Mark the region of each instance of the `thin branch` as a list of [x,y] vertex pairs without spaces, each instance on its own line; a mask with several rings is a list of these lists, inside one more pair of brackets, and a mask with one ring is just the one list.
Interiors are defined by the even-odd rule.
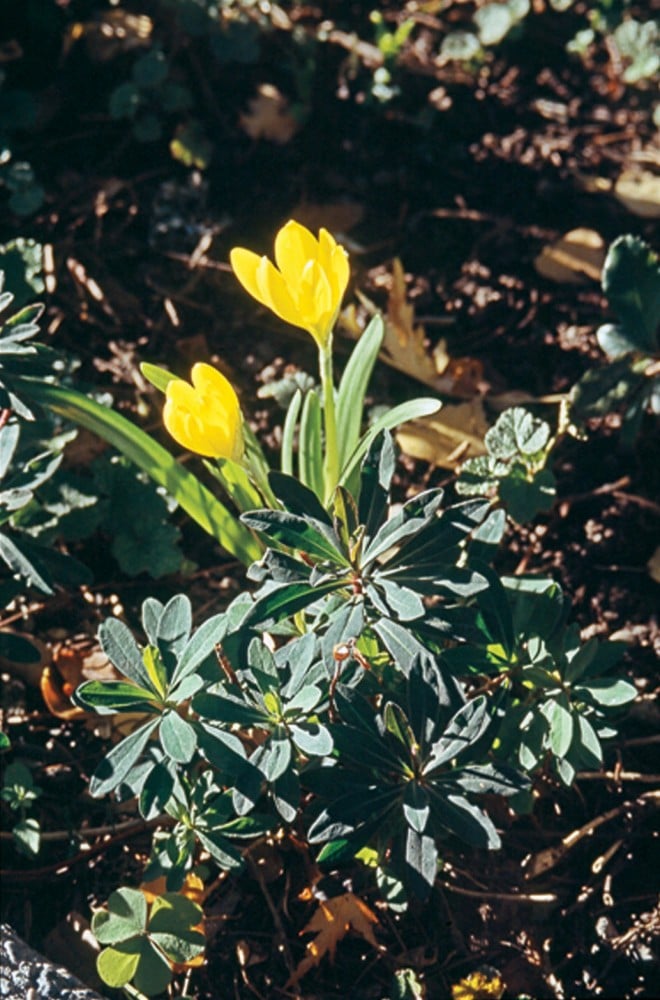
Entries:
[[553,893],[527,893],[519,892],[515,893],[499,892],[487,889],[481,891],[466,889],[452,884],[452,883],[441,880],[438,882],[443,888],[460,895],[468,897],[477,898],[496,899],[506,901],[514,901],[524,903],[550,903],[558,901],[557,895]]

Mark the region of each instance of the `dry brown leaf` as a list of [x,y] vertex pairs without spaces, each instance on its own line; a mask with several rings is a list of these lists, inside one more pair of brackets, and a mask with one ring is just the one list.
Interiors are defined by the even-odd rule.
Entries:
[[41,675],[40,685],[42,696],[49,711],[58,718],[69,719],[85,718],[89,713],[72,703],[71,696],[82,681],[91,679],[100,680],[118,679],[120,675],[115,670],[94,639],[87,636],[75,636],[68,641],[54,644],[51,663],[45,666]]
[[580,227],[565,234],[560,240],[544,248],[534,261],[535,268],[542,277],[558,283],[584,284],[590,281],[599,281],[606,254],[605,242],[598,232]]
[[660,583],[660,546],[658,546],[646,564],[649,575],[654,581]]
[[316,937],[307,944],[307,954],[298,965],[293,975],[287,983],[287,987],[295,985],[312,968],[318,965],[326,954],[332,960],[335,954],[337,945],[351,929],[379,951],[383,950],[373,934],[372,925],[377,924],[378,919],[371,909],[354,894],[348,892],[320,903],[316,912],[300,933],[315,933]]
[[481,399],[476,397],[468,401],[453,405],[446,405],[435,415],[403,425],[396,433],[397,442],[405,454],[443,468],[454,469],[467,458],[485,454],[483,439],[489,427]]
[[[414,307],[408,300],[404,269],[400,260],[396,257],[393,262],[385,321],[385,334],[381,352],[382,360],[440,393],[471,398],[483,389],[483,365],[478,359],[467,357],[453,358],[448,355],[445,341],[441,339],[432,352],[428,350],[424,326],[415,323]],[[350,306],[340,314],[342,325],[352,337],[359,337],[363,329],[354,307]],[[358,292],[358,297],[369,314],[373,315],[378,311],[375,305],[365,296]]]
[[257,96],[248,102],[249,111],[240,115],[239,125],[253,140],[264,139],[275,143],[283,145],[290,141],[299,128],[299,124],[289,110],[289,102],[276,86],[268,83],[260,84],[257,90]]
[[660,218],[660,176],[650,171],[629,169],[624,171],[617,180],[614,186],[614,195],[631,213],[645,218]]

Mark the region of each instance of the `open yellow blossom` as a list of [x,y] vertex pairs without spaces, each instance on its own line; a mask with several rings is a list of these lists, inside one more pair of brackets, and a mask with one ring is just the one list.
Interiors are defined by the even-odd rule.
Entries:
[[167,384],[163,419],[166,429],[177,442],[185,448],[206,457],[240,460],[243,454],[242,416],[237,395],[230,382],[216,369],[209,364],[198,363],[193,366],[191,373],[192,384],[184,380],[174,379]]
[[246,290],[258,301],[269,308],[283,320],[308,331],[322,349],[328,344],[348,281],[350,272],[347,253],[326,229],[321,228],[318,239],[303,225],[291,220],[280,229],[275,239],[275,259],[277,267],[266,257],[243,248],[234,248],[230,255],[231,264],[238,279]]

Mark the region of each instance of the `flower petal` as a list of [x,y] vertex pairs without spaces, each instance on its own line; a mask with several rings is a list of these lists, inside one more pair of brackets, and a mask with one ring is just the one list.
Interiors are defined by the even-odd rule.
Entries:
[[298,303],[300,313],[307,323],[316,326],[321,318],[334,313],[332,290],[327,276],[318,261],[312,260],[306,264],[301,276]]
[[320,252],[319,260],[329,279],[332,288],[335,305],[335,309],[339,308],[349,280],[350,274],[348,255],[342,246],[338,244],[327,230],[321,229],[319,234]]
[[178,443],[187,449],[207,457],[225,457],[239,460],[243,453],[242,418],[238,398],[230,382],[218,370],[207,364],[199,363],[193,367],[191,375],[193,386],[183,380],[173,379],[166,388],[166,400],[163,412],[163,421],[167,430]]
[[300,277],[307,262],[311,260],[317,260],[319,255],[319,245],[317,240],[307,228],[292,219],[278,231],[275,241],[275,261],[287,284],[292,291],[296,289],[300,281]]
[[280,318],[296,326],[305,326],[293,297],[290,293],[284,278],[281,274],[265,256],[261,261],[257,273],[257,282],[259,290],[259,300],[264,302]]
[[262,304],[270,307],[270,303],[264,300],[261,294],[257,280],[257,272],[259,267],[266,258],[242,247],[238,247],[231,250],[230,255],[230,260],[232,268],[239,281],[250,295]]

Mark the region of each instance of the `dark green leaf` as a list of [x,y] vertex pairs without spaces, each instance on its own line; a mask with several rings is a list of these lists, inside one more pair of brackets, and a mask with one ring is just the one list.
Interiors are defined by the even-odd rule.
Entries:
[[273,782],[289,769],[292,758],[291,743],[284,733],[273,736],[262,748],[262,755],[259,762],[259,767],[268,782]]
[[18,821],[12,828],[12,834],[17,850],[29,857],[36,857],[39,852],[41,841],[41,832],[40,825],[37,819],[33,817],[28,817]]
[[166,754],[178,763],[185,764],[189,763],[193,758],[197,744],[195,729],[174,710],[170,710],[163,716],[159,731],[160,742]]
[[299,778],[292,768],[277,777],[271,784],[271,791],[274,804],[280,816],[288,823],[293,823],[299,810],[301,792]]
[[365,570],[386,552],[395,546],[399,546],[407,538],[418,534],[424,526],[429,523],[441,505],[443,498],[443,490],[434,489],[422,493],[406,502],[398,513],[391,518],[380,528],[371,542],[367,547],[363,556],[363,566]]
[[165,764],[158,763],[151,769],[143,785],[139,798],[140,811],[145,820],[149,820],[164,813],[167,804],[174,788],[174,777]]
[[405,861],[407,872],[406,883],[410,884],[412,890],[419,899],[424,900],[428,897],[435,881],[437,873],[438,852],[433,838],[410,828],[406,832],[405,855]]
[[144,665],[141,652],[131,632],[125,624],[116,618],[108,618],[102,622],[97,633],[102,649],[119,672],[142,688],[153,690],[153,686]]
[[554,700],[544,702],[541,706],[541,710],[547,719],[549,724],[550,745],[554,755],[561,758],[565,757],[573,739],[574,718],[563,697]]
[[344,467],[358,443],[364,407],[365,394],[384,335],[384,325],[381,317],[377,315],[371,321],[360,337],[350,356],[339,384],[336,401],[337,421],[337,434],[340,456],[340,468]]
[[243,864],[243,859],[241,854],[220,831],[213,831],[203,830],[198,828],[195,832],[201,844],[220,866],[224,870],[233,870],[241,868]]
[[237,724],[249,727],[254,726],[263,728],[267,723],[267,713],[248,704],[240,697],[229,692],[222,695],[217,695],[204,692],[195,697],[191,707],[203,719],[222,722],[229,725]]
[[588,684],[574,688],[574,697],[587,700],[608,707],[617,707],[634,700],[637,695],[637,689],[630,683],[622,679],[616,680],[603,678],[590,680]]
[[414,781],[410,781],[406,786],[403,799],[403,812],[408,826],[418,834],[422,834],[426,828],[430,813],[429,797],[425,789]]
[[97,798],[102,797],[118,787],[125,779],[142,754],[155,728],[159,725],[160,719],[156,718],[142,726],[115,746],[107,755],[97,768],[90,782],[89,789],[91,795]]
[[289,727],[293,741],[300,752],[309,757],[316,756],[320,757],[327,756],[333,751],[333,740],[328,730],[321,723],[305,721],[292,724]]
[[652,354],[658,350],[658,326],[660,322],[660,268],[657,256],[643,240],[636,236],[626,235],[618,238],[610,247],[603,267],[602,286],[612,308],[620,319],[625,337],[629,341],[631,349]]
[[340,550],[340,544],[333,531],[328,525],[309,517],[303,517],[283,511],[261,510],[241,515],[243,523],[280,543],[304,552],[311,556],[347,567],[349,562]]
[[145,939],[135,938],[112,947],[108,947],[102,950],[98,956],[96,964],[99,975],[103,982],[112,988],[121,988],[132,980],[139,965],[142,954],[143,947],[149,947]]
[[92,918],[91,926],[94,934],[100,944],[118,944],[140,934],[145,930],[147,922],[147,903],[145,895],[141,891],[124,887],[113,892],[107,902],[107,909],[96,910]]
[[244,619],[243,625],[254,625],[259,624],[266,628],[286,617],[290,617],[311,604],[323,596],[337,590],[346,585],[346,581],[338,580],[334,580],[314,586],[302,583],[278,585],[263,596],[258,598]]
[[75,702],[85,708],[97,711],[102,714],[131,711],[146,712],[157,712],[161,710],[158,698],[154,694],[152,690],[146,690],[132,683],[124,681],[88,681],[79,686],[75,694]]
[[162,993],[167,989],[172,977],[172,972],[169,964],[162,952],[151,943],[147,938],[141,942],[141,954],[139,963],[133,979],[133,983],[136,989],[146,996],[155,996]]
[[458,710],[449,722],[443,735],[434,743],[430,754],[424,768],[424,774],[430,774],[443,765],[458,757],[481,737],[490,724],[491,720],[488,710],[488,701],[483,695],[470,701]]
[[490,818],[477,806],[461,796],[452,794],[445,795],[441,785],[438,795],[432,786],[433,815],[441,825],[469,844],[479,847],[484,847],[492,850],[501,848],[501,840]]
[[511,796],[530,786],[529,779],[514,769],[504,764],[495,765],[491,763],[480,765],[475,764],[460,768],[459,772],[451,777],[464,791],[476,794],[497,794],[505,796]]
[[323,460],[321,444],[322,438],[322,410],[319,394],[315,389],[311,389],[305,395],[300,420],[298,440],[299,456],[299,477],[302,483],[316,493],[319,497],[323,495]]
[[362,463],[360,479],[359,512],[359,519],[364,528],[364,545],[368,545],[376,532],[386,517],[390,486],[395,467],[396,457],[391,436],[387,431],[375,437]]
[[276,471],[269,473],[269,483],[274,494],[289,512],[301,518],[311,518],[332,527],[330,517],[314,492],[293,476]]

